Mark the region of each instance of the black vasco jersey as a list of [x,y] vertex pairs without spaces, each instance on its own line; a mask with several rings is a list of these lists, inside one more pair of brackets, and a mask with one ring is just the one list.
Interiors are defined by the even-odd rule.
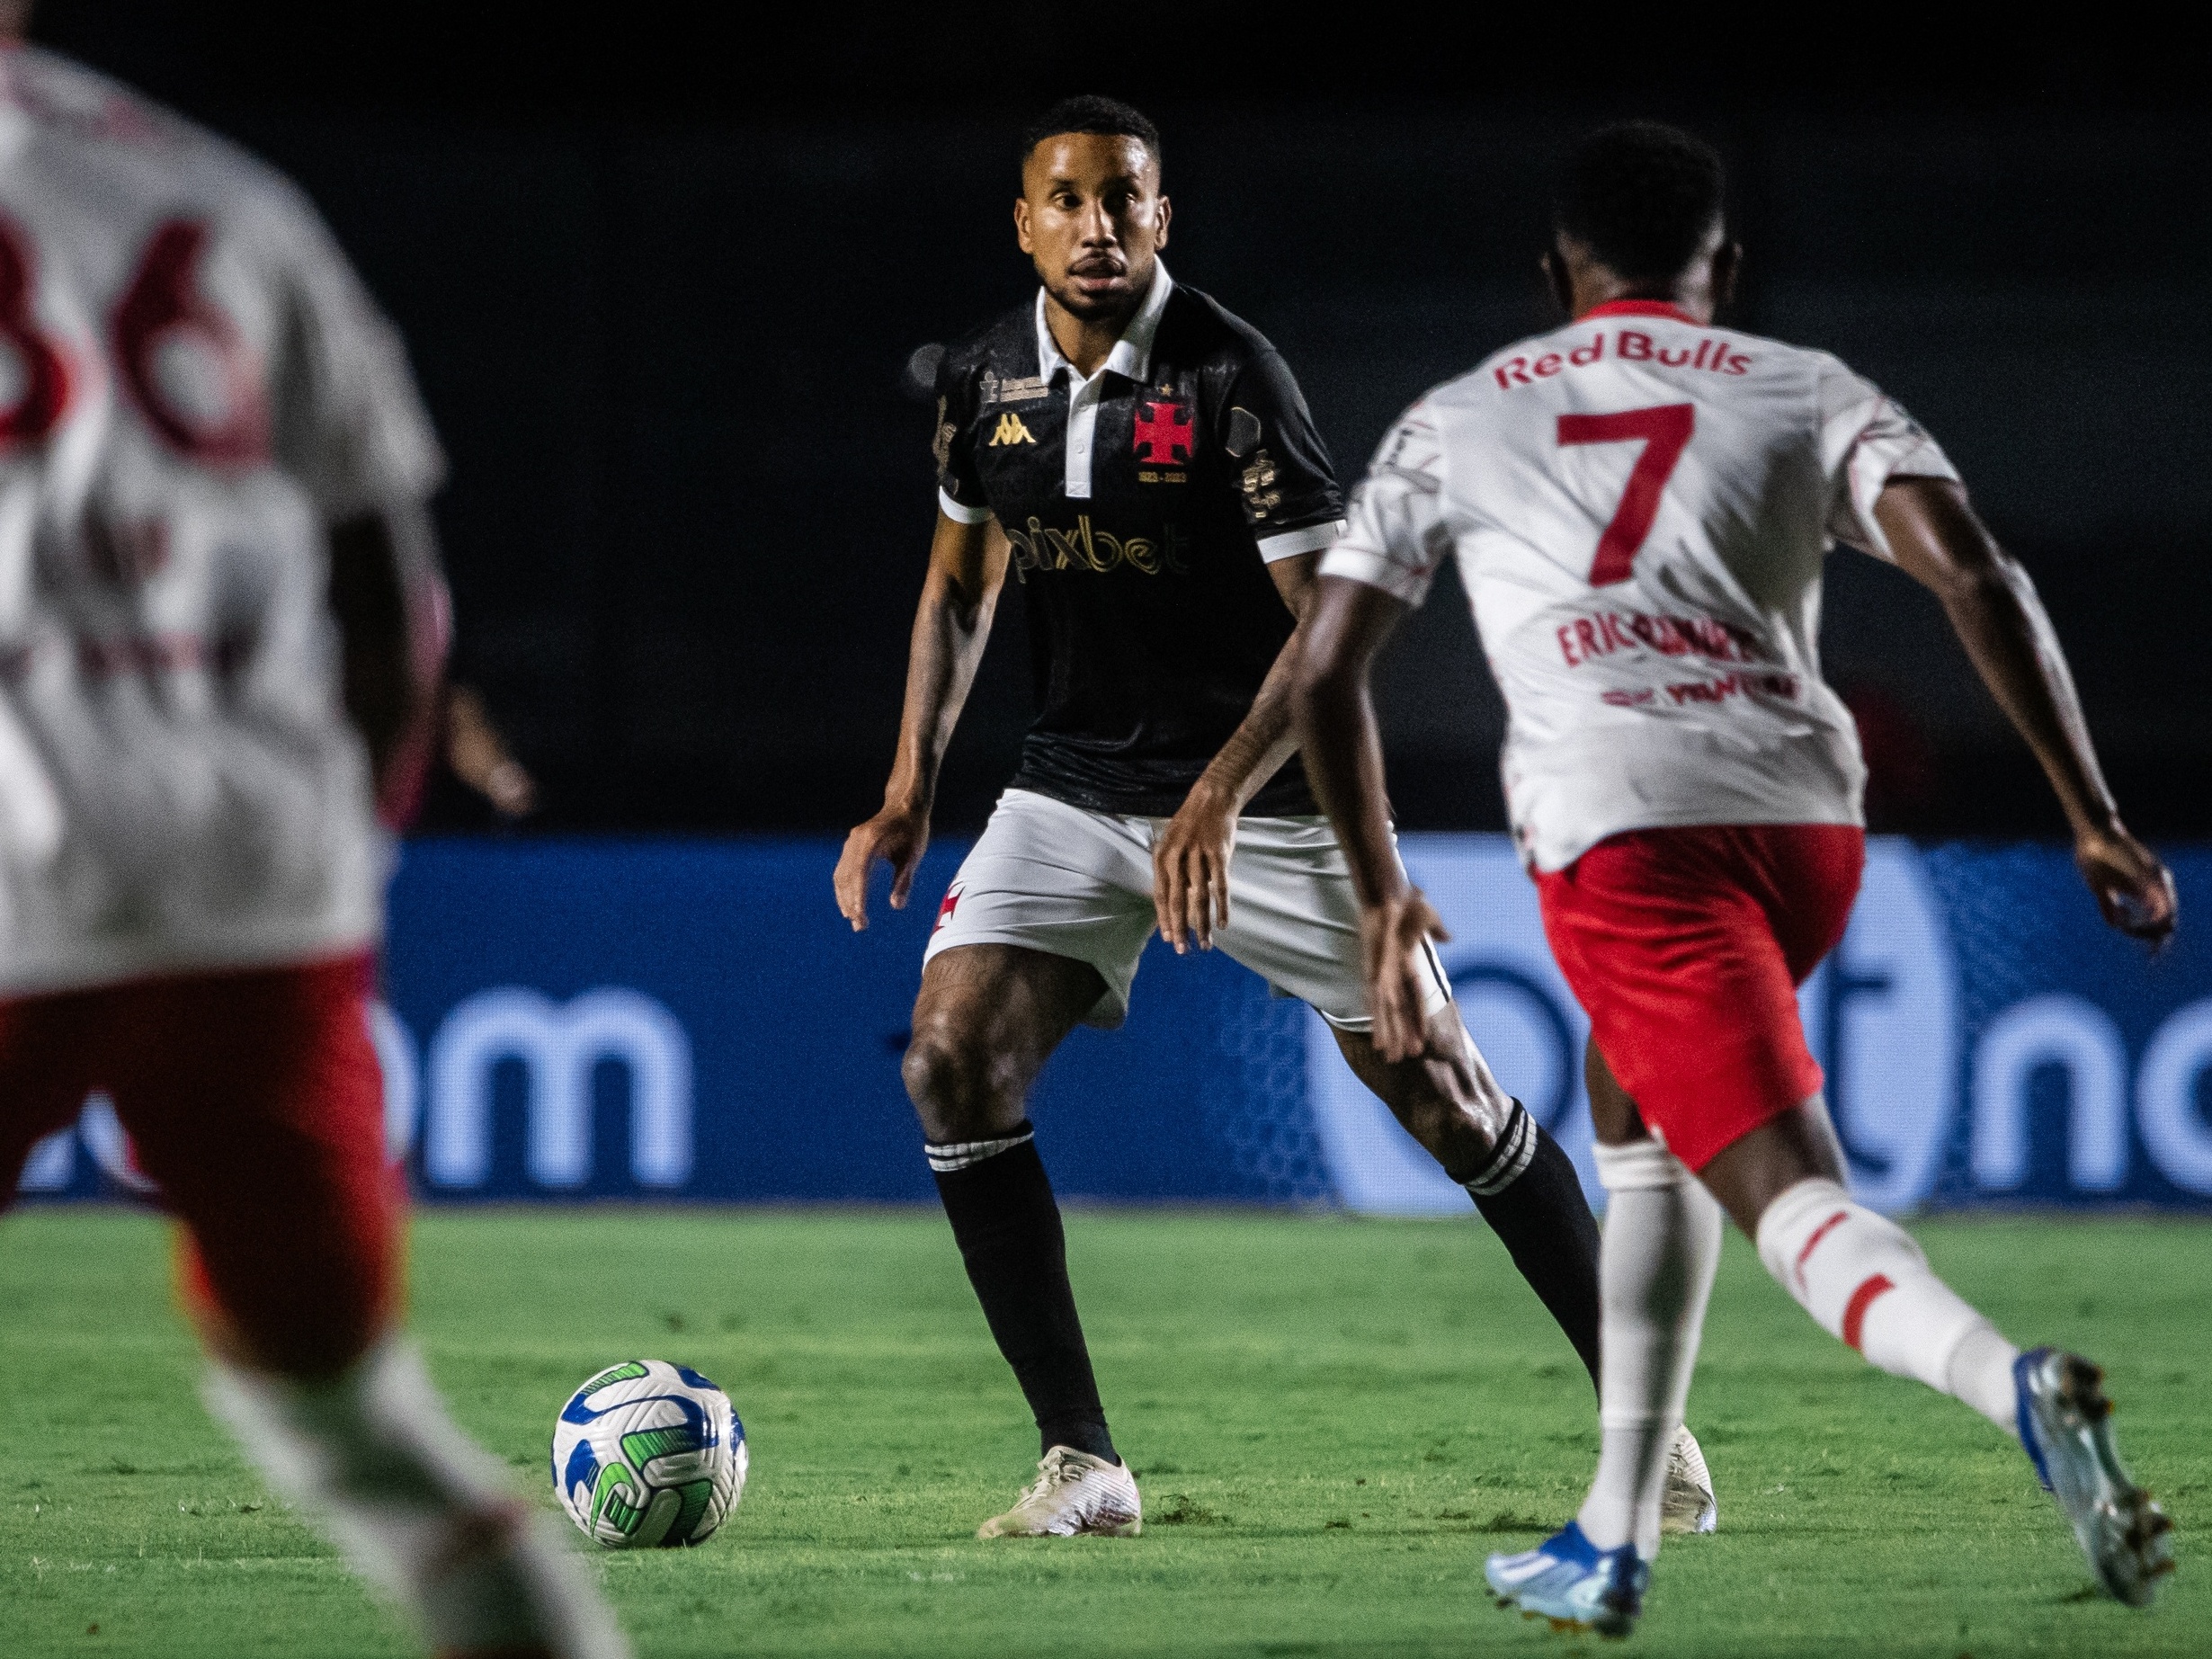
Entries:
[[[1038,709],[1013,784],[1095,811],[1170,816],[1246,714],[1294,625],[1265,564],[1329,545],[1343,508],[1325,448],[1287,365],[1264,337],[1202,292],[1173,283],[1160,266],[1143,306],[1097,375],[1084,382],[1044,328],[1042,294],[947,352],[940,374],[936,452],[942,511],[967,522],[995,515],[1012,544],[1012,566],[1027,599]],[[1290,816],[1319,811],[1295,757],[1244,807],[1250,815]]]

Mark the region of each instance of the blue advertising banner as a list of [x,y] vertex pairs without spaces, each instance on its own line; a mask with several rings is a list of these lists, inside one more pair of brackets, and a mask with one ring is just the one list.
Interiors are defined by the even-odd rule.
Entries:
[[[933,1193],[898,1073],[923,941],[964,845],[932,849],[906,913],[878,905],[869,932],[852,933],[830,902],[831,842],[424,842],[408,844],[393,890],[387,1003],[375,1012],[390,1143],[430,1202],[612,1198],[707,1201],[921,1201]],[[2102,927],[2061,848],[1938,846],[1878,839],[1846,941],[1800,1000],[1862,1195],[1886,1209],[1998,1203],[2212,1205],[2212,949],[2191,933],[2156,960]],[[1336,1203],[1375,1213],[1465,1213],[1467,1202],[1349,1075],[1320,1021],[1218,955],[1177,959],[1155,942],[1121,1032],[1078,1031],[1046,1070],[1031,1113],[1062,1192],[1106,1200]],[[1469,1023],[1498,1073],[1588,1170],[1589,1133],[1579,1057],[1587,1025],[1549,960],[1529,884],[1503,836],[1407,835],[1406,860],[1455,933],[1444,955]],[[93,1197],[138,1184],[112,1110],[95,1096],[75,1128],[40,1145],[22,1180],[27,1195]],[[2175,855],[2185,919],[2212,905],[2212,851]]]

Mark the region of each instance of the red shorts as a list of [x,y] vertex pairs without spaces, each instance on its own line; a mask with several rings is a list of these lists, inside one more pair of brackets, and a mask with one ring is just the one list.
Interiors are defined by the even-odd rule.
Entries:
[[1805,1039],[1794,991],[1842,937],[1864,868],[1864,834],[1845,825],[1692,826],[1630,832],[1607,838],[1563,871],[1537,875],[1547,936],[1564,976],[1592,1021],[1593,1039],[1613,1074],[1674,1154],[1698,1171],[1726,1146],[1819,1091],[1824,1076]]
[[327,1375],[359,1355],[385,1325],[394,1297],[403,1189],[385,1154],[381,1075],[365,1021],[373,960],[355,958],[279,968],[203,973],[0,1001],[0,1202],[12,1198],[31,1146],[74,1121],[89,1093],[106,1093],[133,1141],[137,1161],[190,1231],[185,1287],[256,1361],[288,1375]]

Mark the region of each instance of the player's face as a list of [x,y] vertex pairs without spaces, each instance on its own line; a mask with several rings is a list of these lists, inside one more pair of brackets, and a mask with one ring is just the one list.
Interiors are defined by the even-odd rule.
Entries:
[[1133,311],[1150,285],[1156,253],[1167,242],[1171,204],[1160,192],[1158,162],[1139,139],[1118,135],[1066,134],[1049,137],[1034,147],[1024,167],[1023,194],[1014,206],[1020,247],[1032,257],[1039,280],[1055,300],[1078,318],[1110,318]]

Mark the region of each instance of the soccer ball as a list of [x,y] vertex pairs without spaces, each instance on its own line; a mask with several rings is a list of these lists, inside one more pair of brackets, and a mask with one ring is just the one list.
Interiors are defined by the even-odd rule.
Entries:
[[570,1398],[556,1423],[551,1453],[552,1481],[570,1518],[588,1537],[607,1548],[689,1546],[702,1542],[716,1531],[737,1504],[747,1474],[748,1456],[743,1426],[723,1390],[694,1369],[660,1360],[630,1360],[592,1376]]

